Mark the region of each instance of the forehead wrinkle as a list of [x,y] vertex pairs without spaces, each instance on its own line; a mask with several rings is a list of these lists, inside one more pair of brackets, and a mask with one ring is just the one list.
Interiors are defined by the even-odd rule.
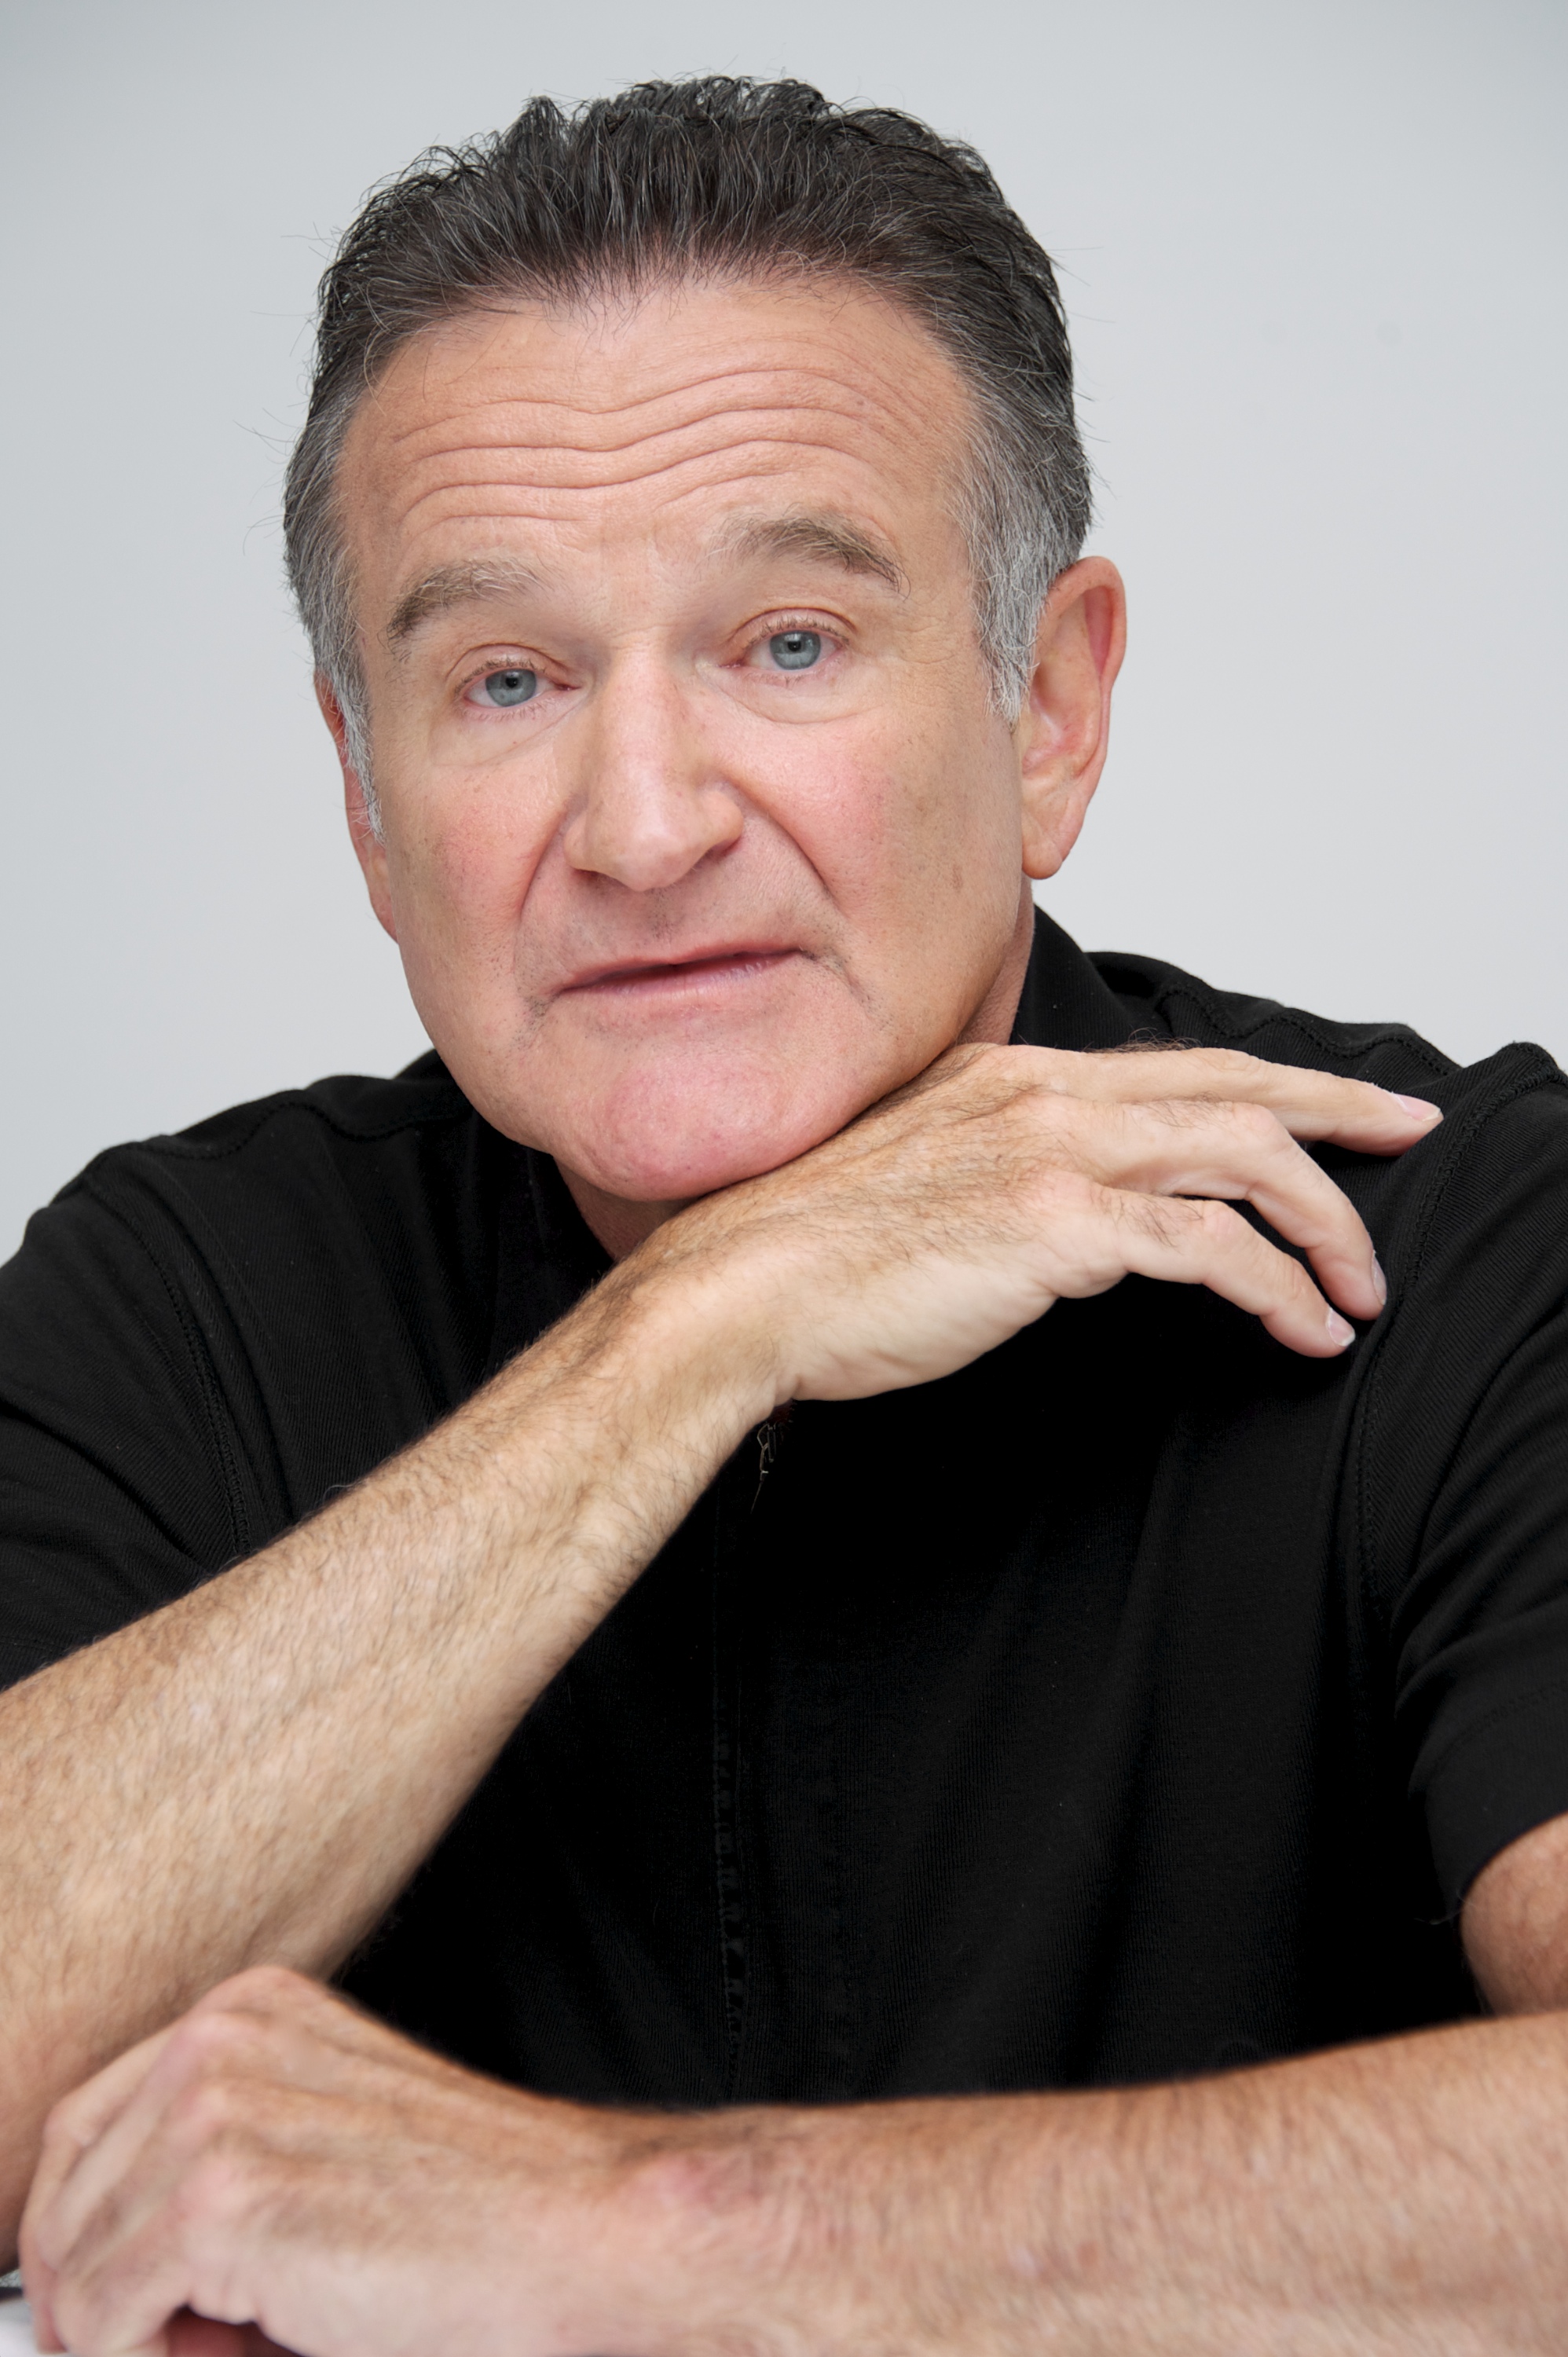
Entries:
[[[795,399],[746,402],[738,398],[717,402],[710,414],[719,414],[726,407],[840,406],[842,414],[859,414],[869,405],[865,393],[852,391],[841,368],[814,366],[794,357],[785,365],[714,370],[701,375],[681,375],[671,383],[649,392],[597,404],[560,394],[508,393],[487,399],[467,399],[459,407],[477,415],[496,408],[554,411],[583,419],[614,416],[711,392],[714,387],[780,380],[797,391]],[[905,379],[868,370],[889,407],[896,406],[905,391]],[[387,434],[392,448],[441,428],[427,419]],[[832,385],[848,402],[836,404],[822,398],[814,389]]]
[[580,483],[549,483],[523,478],[513,486],[489,477],[437,483],[416,493],[398,513],[404,526],[431,500],[467,491],[495,494],[515,488],[520,496],[540,493],[565,498],[587,497],[655,480],[703,466],[705,461],[721,457],[732,462],[748,448],[771,454],[771,463],[752,468],[737,468],[731,474],[705,479],[718,484],[745,479],[747,472],[777,474],[804,452],[816,451],[839,459],[846,455],[836,444],[795,439],[735,445],[720,452],[709,450],[683,455],[658,466]]
[[[775,400],[725,403],[660,425],[631,432],[622,438],[579,441],[544,434],[527,425],[527,414],[542,404],[512,401],[483,405],[478,415],[491,408],[525,413],[511,428],[491,436],[477,432],[467,425],[461,439],[449,445],[444,437],[458,421],[423,427],[401,438],[405,441],[424,440],[428,450],[410,453],[408,464],[436,463],[444,456],[507,449],[534,449],[565,456],[596,457],[614,457],[635,448],[709,429],[725,419],[749,420],[770,416],[787,418],[801,416],[802,405]],[[813,420],[832,416],[856,426],[866,423],[867,404],[822,403],[812,404],[804,412]],[[885,434],[897,430],[890,416],[880,427]]]

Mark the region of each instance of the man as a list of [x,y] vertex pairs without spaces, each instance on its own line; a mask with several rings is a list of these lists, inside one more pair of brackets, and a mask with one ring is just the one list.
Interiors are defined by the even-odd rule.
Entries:
[[1114,568],[1079,555],[1088,503],[1050,266],[974,158],[895,114],[840,113],[798,86],[650,86],[565,120],[541,103],[489,146],[424,166],[371,201],[327,278],[313,408],[290,476],[289,548],[367,883],[438,1052],[393,1082],[331,1082],[102,1158],[34,1225],[5,1292],[6,2189],[46,2346],[209,2352],[263,2336],[300,2352],[1549,2350],[1568,2333],[1568,1836],[1565,1092],[1543,1054],[1516,1048],[1465,1073],[1401,1028],[1328,1025],[1132,958],[1089,962],[1031,907],[1068,853],[1101,772],[1123,619]]

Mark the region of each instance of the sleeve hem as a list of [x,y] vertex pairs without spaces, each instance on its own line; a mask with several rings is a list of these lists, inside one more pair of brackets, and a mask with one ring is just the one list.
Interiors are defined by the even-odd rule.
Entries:
[[1498,1706],[1445,1745],[1434,1768],[1418,1778],[1413,1796],[1423,1810],[1431,1855],[1447,1911],[1456,1917],[1470,1885],[1496,1855],[1535,1827],[1568,1812],[1568,1671],[1551,1683]]

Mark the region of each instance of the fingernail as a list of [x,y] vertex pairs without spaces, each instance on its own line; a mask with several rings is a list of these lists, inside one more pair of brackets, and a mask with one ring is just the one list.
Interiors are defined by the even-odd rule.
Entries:
[[1343,1350],[1356,1340],[1355,1329],[1344,1318],[1333,1310],[1328,1310],[1326,1327],[1329,1337],[1337,1348]]
[[1427,1101],[1396,1092],[1391,1092],[1394,1097],[1394,1101],[1411,1116],[1429,1124],[1441,1120],[1443,1116],[1440,1108]]
[[1388,1287],[1386,1276],[1380,1261],[1374,1254],[1371,1265],[1372,1282],[1380,1302],[1386,1303],[1388,1296]]

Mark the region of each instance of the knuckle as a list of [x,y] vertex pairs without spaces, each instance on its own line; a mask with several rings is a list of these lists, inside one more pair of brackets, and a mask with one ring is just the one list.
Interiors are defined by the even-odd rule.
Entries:
[[91,2082],[58,2100],[47,2116],[41,2138],[40,2161],[55,2160],[77,2147],[81,2140],[78,2126],[91,2115]]
[[1240,1242],[1252,1237],[1252,1232],[1236,1211],[1223,1201],[1211,1198],[1188,1200],[1184,1206],[1187,1225],[1194,1234],[1212,1248],[1228,1251]]
[[170,2123],[183,2145],[201,2149],[222,2144],[244,2119],[247,2108],[241,2091],[228,2074],[209,2073],[188,2083],[170,2103]]
[[1075,1092],[1075,1083],[1081,1085],[1082,1068],[1092,1066],[1096,1060],[1062,1049],[1037,1047],[1001,1051],[1015,1059],[1018,1068],[1025,1072],[1035,1090],[1046,1095],[1069,1094]]
[[1274,1069],[1262,1060],[1238,1049],[1210,1048],[1188,1050],[1194,1061],[1198,1063],[1205,1073],[1246,1083]]
[[284,1966],[261,1964],[231,1976],[207,1992],[175,2028],[174,2040],[186,2060],[224,2055],[253,2048],[284,2021],[318,2005],[325,1995],[317,1983]]
[[1152,1123],[1158,1130],[1185,1129],[1213,1125],[1217,1111],[1214,1100],[1200,1094],[1195,1097],[1165,1096],[1134,1102],[1119,1109],[1128,1128],[1135,1134],[1144,1133]]
[[[1246,1151],[1250,1135],[1244,1118],[1252,1109],[1241,1102],[1232,1102],[1201,1092],[1188,1096],[1172,1096],[1139,1101],[1124,1109],[1131,1135],[1162,1157],[1190,1154],[1193,1150],[1237,1154]],[[1171,1132],[1185,1134],[1173,1139]]]
[[1292,1231],[1293,1240],[1307,1250],[1326,1246],[1355,1253],[1371,1250],[1369,1236],[1358,1211],[1337,1189],[1326,1189],[1310,1201],[1311,1233],[1303,1227]]
[[297,2002],[304,1996],[316,1994],[318,1985],[307,1977],[284,1965],[267,1963],[250,1966],[216,1986],[204,2003],[231,2004],[259,2010]]
[[1057,1164],[1044,1164],[1030,1169],[1025,1189],[1025,1209],[1036,1219],[1053,1225],[1104,1210],[1108,1192],[1079,1169]]
[[1190,1222],[1185,1220],[1176,1203],[1159,1198],[1142,1197],[1133,1199],[1132,1224],[1163,1249],[1169,1250],[1178,1249],[1190,1232]]
[[1225,1107],[1225,1119],[1237,1136],[1248,1145],[1265,1149],[1287,1149],[1294,1155],[1298,1150],[1273,1112],[1264,1105],[1247,1100],[1229,1100]]
[[277,2057],[284,2040],[284,2027],[274,2015],[260,2015],[252,2010],[205,2006],[191,2012],[177,2025],[170,2040],[170,2056],[187,2090],[221,2088],[264,2073],[270,2058]]
[[1022,1149],[1034,1157],[1074,1153],[1086,1130],[1090,1131],[1103,1116],[1103,1109],[1046,1091],[1032,1090],[1013,1099],[1004,1110],[1004,1118],[1018,1132]]
[[241,2016],[226,2011],[205,2008],[191,2012],[177,2025],[170,2041],[171,2054],[186,2070],[201,2072],[223,2066],[247,2041],[248,2026]]
[[1179,1200],[1136,1193],[1112,1194],[1109,1199],[1117,1220],[1165,1250],[1176,1248],[1189,1227],[1188,1207]]
[[170,2203],[176,2226],[207,2239],[215,2228],[228,2225],[246,2212],[252,2192],[251,2173],[240,2153],[228,2145],[209,2149],[186,2171]]

